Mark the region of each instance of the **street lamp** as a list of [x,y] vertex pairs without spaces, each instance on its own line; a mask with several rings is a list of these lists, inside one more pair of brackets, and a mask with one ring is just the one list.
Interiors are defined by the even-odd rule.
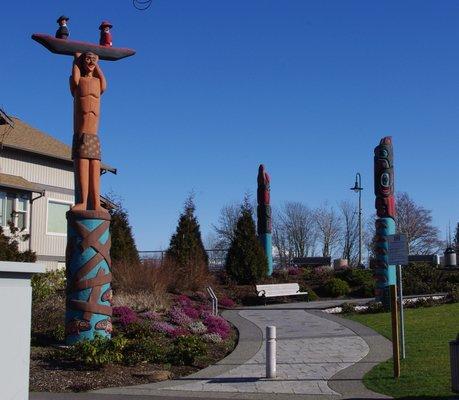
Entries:
[[359,254],[358,265],[359,269],[364,267],[362,263],[362,217],[361,196],[361,192],[363,189],[361,183],[361,177],[360,173],[357,173],[355,179],[355,183],[354,187],[349,189],[359,194],[359,204],[358,208],[359,222]]

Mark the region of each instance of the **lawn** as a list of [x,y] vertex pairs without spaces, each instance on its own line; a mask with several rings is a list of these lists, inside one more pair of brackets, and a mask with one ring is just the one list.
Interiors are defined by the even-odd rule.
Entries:
[[[364,383],[369,389],[398,398],[405,397],[417,397],[430,396],[436,398],[452,395],[450,379],[449,342],[455,338],[459,331],[459,303],[455,303],[427,308],[409,309],[405,310],[406,359],[401,361],[401,377],[397,380],[393,378],[393,364],[392,359],[378,365],[365,375]],[[390,313],[381,313],[379,314],[370,314],[350,315],[348,318],[368,326],[390,339],[391,339]]]

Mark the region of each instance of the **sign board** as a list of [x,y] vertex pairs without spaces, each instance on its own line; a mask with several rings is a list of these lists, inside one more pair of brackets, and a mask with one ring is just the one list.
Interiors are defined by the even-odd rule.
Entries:
[[389,265],[408,265],[408,247],[407,242],[406,235],[402,234],[397,234],[393,235],[387,235],[388,245],[388,261]]

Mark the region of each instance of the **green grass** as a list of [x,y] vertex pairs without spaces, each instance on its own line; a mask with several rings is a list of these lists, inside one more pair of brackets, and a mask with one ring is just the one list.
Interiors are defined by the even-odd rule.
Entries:
[[[426,308],[410,309],[405,310],[405,323],[406,359],[401,361],[401,376],[398,380],[393,378],[393,363],[392,359],[378,365],[364,376],[364,385],[371,390],[398,398],[403,397],[423,397],[430,396],[437,398],[453,395],[450,382],[449,341],[455,339],[459,331],[459,303]],[[368,326],[391,340],[391,326],[389,313],[381,313],[373,314],[350,315],[348,318]]]

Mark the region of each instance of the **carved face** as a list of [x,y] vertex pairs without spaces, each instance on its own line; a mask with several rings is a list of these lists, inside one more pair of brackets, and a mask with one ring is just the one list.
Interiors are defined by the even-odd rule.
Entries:
[[394,190],[393,154],[392,144],[390,136],[382,139],[379,145],[375,148],[374,155],[374,189],[376,197],[375,205],[377,210],[377,215],[380,217],[394,217],[395,213]]
[[108,33],[110,30],[111,29],[107,26],[106,25],[103,29],[104,32]]
[[96,54],[89,52],[83,54],[83,67],[86,73],[92,73],[94,70],[98,61],[98,57]]

